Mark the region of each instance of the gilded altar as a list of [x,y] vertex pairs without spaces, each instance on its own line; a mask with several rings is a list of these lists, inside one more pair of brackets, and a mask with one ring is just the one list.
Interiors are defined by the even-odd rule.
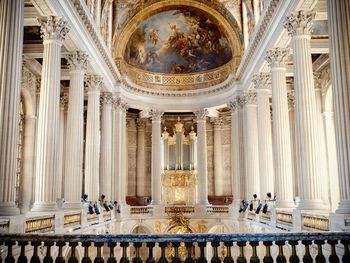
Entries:
[[162,193],[163,199],[167,205],[187,205],[194,204],[196,200],[197,182],[197,175],[196,171],[192,170],[165,170],[162,174]]

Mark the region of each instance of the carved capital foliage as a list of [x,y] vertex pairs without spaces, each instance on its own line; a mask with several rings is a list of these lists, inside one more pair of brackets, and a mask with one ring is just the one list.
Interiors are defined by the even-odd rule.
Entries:
[[66,35],[69,31],[69,27],[67,25],[67,21],[65,21],[62,17],[52,16],[48,16],[46,17],[40,17],[38,18],[38,22],[40,26],[41,37],[45,40],[52,40],[63,41]]
[[144,118],[138,118],[136,121],[137,128],[140,129],[145,129],[146,127],[146,119]]
[[257,102],[256,91],[251,91],[253,90],[249,91],[242,96],[241,101],[241,102],[243,106],[248,105],[256,105]]
[[302,35],[310,35],[312,30],[312,21],[315,16],[315,12],[300,11],[296,12],[295,12],[290,15],[286,17],[286,21],[284,22],[284,26],[287,30],[289,35],[293,37],[293,36]]
[[294,108],[295,106],[295,94],[294,90],[290,90],[292,91],[288,91],[287,95],[288,103],[288,108]]
[[228,106],[231,110],[232,114],[233,113],[239,110],[240,108],[241,110],[241,105],[240,105],[238,97],[237,96],[234,100],[229,102]]
[[149,113],[151,117],[152,121],[161,121],[161,118],[164,113],[165,112],[158,109],[152,109]]
[[199,109],[201,110],[194,111],[194,113],[197,119],[197,121],[206,121],[206,117],[208,114],[208,110],[206,109]]
[[98,75],[89,75],[85,77],[85,80],[87,92],[93,92],[100,91],[102,89],[103,81],[103,77]]
[[262,90],[271,89],[271,74],[266,72],[261,72],[254,74],[253,79],[253,83],[256,89],[258,90]]
[[272,48],[267,51],[265,58],[271,68],[276,67],[285,67],[286,65],[287,60],[290,53],[290,49],[288,48],[282,48],[276,47],[278,48]]
[[70,70],[78,70],[85,71],[87,67],[88,57],[87,53],[85,52],[79,51],[75,51],[69,53],[65,56],[67,60]]
[[126,113],[128,108],[129,108],[128,104],[125,102],[119,97],[114,97],[114,99],[112,101],[113,108],[116,110],[120,110],[124,115]]
[[216,129],[221,128],[223,124],[223,118],[221,117],[217,117],[215,118],[211,118],[211,122]]
[[113,94],[110,92],[103,92],[100,98],[101,106],[106,105],[112,105],[113,100],[114,98],[113,99]]

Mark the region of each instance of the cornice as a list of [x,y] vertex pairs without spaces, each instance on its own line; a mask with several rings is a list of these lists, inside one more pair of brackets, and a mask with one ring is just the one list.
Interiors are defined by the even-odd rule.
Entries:
[[91,16],[85,3],[83,0],[70,0],[81,19],[86,28],[91,36],[99,51],[103,59],[107,65],[117,83],[119,80],[119,75],[120,75],[112,57],[111,53],[104,42],[100,33],[97,29],[97,27],[92,17]]
[[251,40],[248,47],[245,51],[236,75],[238,79],[242,79],[244,73],[248,65],[252,59],[254,54],[264,35],[265,35],[268,28],[268,24],[272,22],[272,16],[273,16],[278,5],[281,0],[270,0],[269,4],[268,5],[265,9],[263,14],[260,18],[260,20],[253,33],[251,37]]
[[130,82],[126,79],[123,79],[122,82],[123,89],[129,92],[134,93],[139,95],[143,95],[155,97],[160,97],[167,98],[172,97],[176,98],[187,97],[193,97],[203,95],[211,95],[219,93],[227,90],[233,87],[237,80],[232,76],[224,82],[213,87],[206,88],[194,90],[182,91],[171,91],[153,90],[149,88],[145,88]]

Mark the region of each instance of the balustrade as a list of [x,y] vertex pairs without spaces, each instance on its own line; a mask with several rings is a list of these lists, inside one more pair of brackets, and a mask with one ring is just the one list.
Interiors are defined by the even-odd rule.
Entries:
[[[349,246],[350,238],[350,233],[344,232],[316,232],[311,233],[273,233],[223,234],[149,235],[144,234],[132,235],[59,235],[13,234],[0,234],[0,244],[1,248],[0,263],[4,260],[6,263],[21,262],[42,262],[46,263],[59,262],[93,262],[114,262],[129,263],[130,259],[134,263],[144,262],[149,263],[163,263],[172,262],[179,263],[183,261],[187,263],[205,263],[209,261],[213,263],[218,263],[222,261],[226,263],[262,262],[275,262],[279,263],[290,262],[311,262],[322,263],[327,261],[331,263],[340,262],[350,262]],[[148,249],[148,256],[141,257],[141,251],[143,247]],[[128,258],[129,248],[133,248],[132,259]],[[171,243],[172,251],[171,256],[167,255]],[[117,256],[115,252],[119,251],[118,245],[121,249],[121,255]],[[225,249],[225,254],[219,253],[219,249]],[[155,256],[155,249],[161,254]],[[238,253],[231,253],[235,248]],[[70,253],[63,253],[69,249]],[[83,252],[78,254],[78,249]],[[211,258],[205,255],[211,254]],[[208,249],[213,250],[210,254]]]

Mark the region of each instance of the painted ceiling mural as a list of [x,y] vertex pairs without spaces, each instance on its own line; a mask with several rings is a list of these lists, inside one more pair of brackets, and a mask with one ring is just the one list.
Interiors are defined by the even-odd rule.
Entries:
[[133,33],[128,41],[124,54],[124,60],[130,65],[145,71],[176,74],[194,73],[213,69],[221,66],[229,62],[233,56],[228,40],[220,26],[216,24],[210,16],[201,10],[189,8],[179,8],[172,9],[160,12],[148,18],[140,24]]

